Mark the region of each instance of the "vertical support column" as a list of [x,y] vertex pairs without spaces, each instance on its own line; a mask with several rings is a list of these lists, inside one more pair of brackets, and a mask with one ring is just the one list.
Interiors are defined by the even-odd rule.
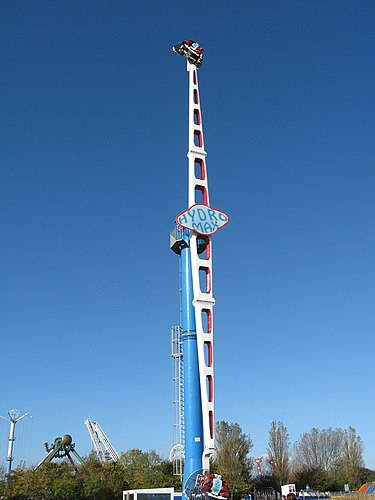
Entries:
[[8,463],[7,474],[9,475],[11,471],[12,467],[13,457],[13,444],[15,440],[14,433],[15,435],[15,427],[16,421],[12,420],[10,420],[10,430],[8,444],[8,448],[7,459]]
[[181,295],[182,315],[181,321],[182,333],[181,337],[183,354],[184,376],[184,390],[185,458],[184,467],[183,492],[187,481],[193,473],[202,469],[203,435],[200,386],[198,356],[197,351],[197,340],[195,314],[193,303],[194,295],[192,281],[192,274],[190,248],[190,231],[184,230],[184,239],[187,244],[187,246],[181,250],[181,271],[182,291]]
[[[212,293],[212,243],[211,236],[200,236],[193,232],[190,236],[190,248],[193,286],[194,294],[194,304],[196,328],[202,415],[203,424],[204,446],[202,457],[202,467],[204,471],[209,471],[209,459],[214,451],[214,371],[213,348],[213,307],[215,302]],[[195,66],[188,63],[187,68],[189,72],[189,150],[188,154],[189,164],[189,208],[195,204],[201,204],[209,206],[208,180],[206,168],[206,153],[204,149],[204,143],[202,119],[198,83],[197,70]],[[203,253],[199,255],[198,242],[204,238],[206,247]]]
[[[214,409],[214,373],[213,350],[213,307],[215,302],[212,293],[212,244],[211,235],[198,234],[195,230],[184,229],[178,244],[175,240],[171,247],[181,257],[181,324],[182,332],[181,336],[184,372],[184,392],[185,456],[183,486],[184,492],[188,480],[194,473],[209,472],[209,460],[214,451],[214,430],[215,426]],[[187,62],[187,70],[189,74],[189,127],[188,158],[188,207],[195,205],[204,205],[209,207],[208,181],[206,167],[206,153],[204,149],[204,142],[197,73],[196,65]]]

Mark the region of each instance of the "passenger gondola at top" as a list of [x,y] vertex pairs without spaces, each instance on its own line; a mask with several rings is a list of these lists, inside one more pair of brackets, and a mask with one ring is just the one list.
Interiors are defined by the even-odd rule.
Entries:
[[172,47],[173,51],[180,55],[184,56],[190,64],[193,64],[198,67],[202,66],[203,58],[203,49],[198,43],[193,40],[185,40]]

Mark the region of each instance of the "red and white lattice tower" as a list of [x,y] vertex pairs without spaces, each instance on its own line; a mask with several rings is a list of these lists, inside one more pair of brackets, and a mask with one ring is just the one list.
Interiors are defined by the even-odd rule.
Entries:
[[[197,69],[202,63],[203,50],[194,40],[187,40],[174,47],[174,51],[184,56],[187,60],[187,70],[189,74],[189,120],[188,143],[188,209],[178,215],[176,221],[180,228],[180,237],[176,236],[171,245],[172,250],[181,255],[182,269],[182,345],[184,364],[184,385],[185,473],[190,458],[192,471],[199,469],[209,471],[209,458],[214,452],[214,436],[215,428],[214,405],[214,333],[213,310],[214,303],[212,281],[212,235],[220,228],[228,223],[229,218],[225,213],[210,207],[206,158],[207,154],[204,147],[204,142]],[[197,467],[197,444],[203,441],[199,461],[202,467]],[[199,415],[195,410],[197,399],[200,403]],[[197,361],[197,382],[193,372]]]

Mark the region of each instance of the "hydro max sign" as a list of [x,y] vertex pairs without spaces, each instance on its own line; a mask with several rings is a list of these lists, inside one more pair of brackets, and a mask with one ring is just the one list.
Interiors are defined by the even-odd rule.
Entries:
[[196,204],[191,207],[177,216],[176,219],[177,224],[185,228],[196,232],[203,235],[210,235],[214,233],[219,229],[225,226],[229,221],[229,216],[223,212],[205,205]]

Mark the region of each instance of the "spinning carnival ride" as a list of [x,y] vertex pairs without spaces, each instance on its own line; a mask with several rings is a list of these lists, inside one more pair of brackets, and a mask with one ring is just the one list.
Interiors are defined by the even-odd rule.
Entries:
[[[197,485],[202,477],[208,474],[210,458],[214,452],[214,430],[215,424],[214,411],[213,308],[215,301],[212,294],[212,234],[228,223],[229,218],[225,213],[210,207],[206,161],[206,152],[204,148],[203,132],[198,83],[197,68],[202,65],[203,51],[201,46],[192,40],[186,40],[173,47],[174,51],[186,58],[189,77],[189,116],[188,165],[188,209],[177,216],[176,220],[177,224],[170,234],[170,248],[180,256],[181,286],[181,326],[172,328],[172,343],[174,347],[172,355],[176,361],[177,368],[174,374],[181,383],[181,394],[177,388],[174,398],[178,401],[178,424],[181,435],[181,442],[176,444],[174,449],[180,456],[184,455],[183,492],[188,496],[192,481]],[[217,496],[229,496],[219,486],[215,492]]]
[[55,458],[63,458],[67,457],[73,466],[74,468],[75,464],[71,455],[72,453],[81,464],[84,462],[82,458],[75,449],[75,443],[72,442],[72,438],[70,434],[66,434],[61,437],[57,437],[54,442],[50,445],[47,443],[45,443],[45,447],[47,454],[43,460],[39,463],[35,469],[36,470],[44,464],[49,463]]

